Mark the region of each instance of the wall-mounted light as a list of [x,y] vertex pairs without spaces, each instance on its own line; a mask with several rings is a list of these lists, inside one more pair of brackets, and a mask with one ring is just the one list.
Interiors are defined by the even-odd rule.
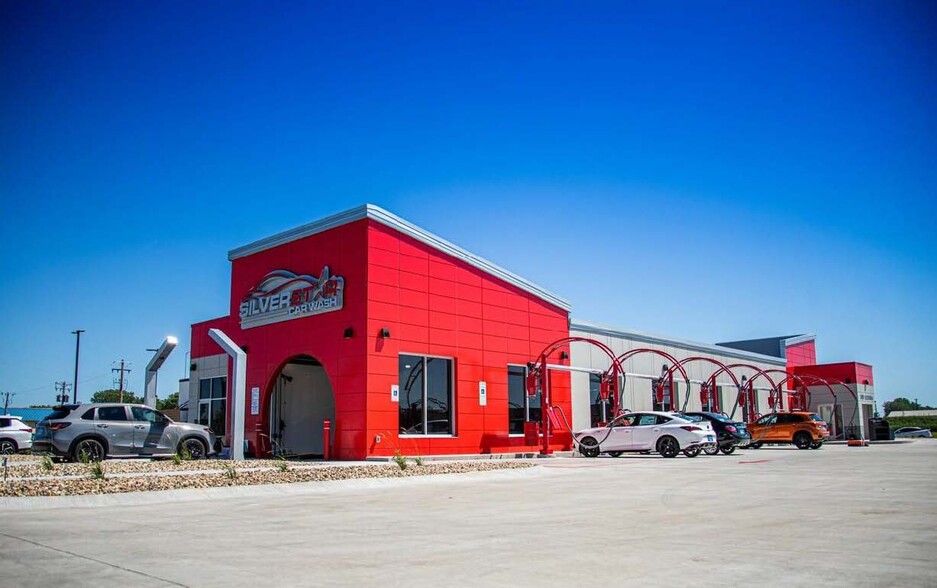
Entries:
[[197,364],[193,362],[193,363],[190,364],[190,371],[196,371],[197,369]]
[[560,359],[562,360],[569,359],[569,354],[565,351],[561,351],[560,355]]
[[354,329],[350,327],[344,329],[344,338],[346,339],[350,339],[353,337],[354,333]]
[[867,379],[866,378],[863,382],[864,385],[869,385],[869,380]]
[[381,328],[379,332],[379,337],[382,338],[390,338],[390,333],[389,329],[385,328]]

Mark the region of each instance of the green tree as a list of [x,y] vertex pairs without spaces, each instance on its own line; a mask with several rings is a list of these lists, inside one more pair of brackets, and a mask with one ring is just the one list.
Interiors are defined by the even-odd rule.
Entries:
[[160,410],[174,409],[178,407],[179,392],[171,393],[167,398],[161,400],[157,399],[156,408]]
[[[120,393],[119,390],[113,389],[108,389],[96,392],[92,395],[91,400],[92,403],[114,403],[119,402]],[[125,390],[123,393],[123,402],[138,404],[143,402],[142,398],[137,396],[129,391]]]
[[886,418],[892,411],[928,410],[932,410],[933,407],[922,405],[915,401],[913,401],[903,397],[898,397],[891,401],[887,401],[883,403],[883,408]]

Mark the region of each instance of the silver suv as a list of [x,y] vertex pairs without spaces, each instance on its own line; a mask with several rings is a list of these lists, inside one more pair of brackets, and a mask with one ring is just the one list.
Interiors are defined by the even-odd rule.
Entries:
[[97,404],[67,405],[56,407],[52,414],[38,423],[33,438],[32,453],[47,452],[76,461],[81,460],[83,453],[89,460],[100,460],[110,456],[121,457],[137,456],[158,457],[187,452],[194,460],[215,453],[216,439],[211,429],[202,425],[186,423],[176,423],[160,412],[143,405],[102,403]]

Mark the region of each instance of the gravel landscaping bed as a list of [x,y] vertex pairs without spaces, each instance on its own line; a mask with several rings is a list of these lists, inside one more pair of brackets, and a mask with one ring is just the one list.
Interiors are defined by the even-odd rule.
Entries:
[[[171,459],[152,460],[148,459],[112,459],[104,461],[104,467],[107,473],[120,474],[139,474],[186,471],[213,470],[223,469],[229,466],[239,469],[246,468],[274,468],[280,464],[281,460],[250,460],[238,461],[210,459],[183,461],[177,464]],[[7,473],[8,478],[28,478],[85,475],[88,473],[88,465],[80,463],[54,463],[52,470],[45,470],[36,458],[34,463],[30,463],[10,466]],[[317,462],[288,461],[289,466],[304,466],[317,465]]]
[[[129,492],[177,489],[324,481],[369,478],[402,477],[527,468],[534,464],[526,462],[507,461],[439,462],[420,465],[411,464],[403,471],[395,464],[383,464],[363,466],[331,466],[292,468],[286,471],[275,469],[259,471],[238,471],[238,469],[257,467],[261,462],[251,461],[237,462],[207,461],[198,462],[185,462],[176,467],[182,467],[189,464],[212,464],[215,469],[234,465],[221,473],[211,472],[165,476],[153,475],[114,478],[96,479],[91,476],[89,466],[82,464],[67,464],[78,466],[87,477],[79,479],[50,477],[39,480],[20,480],[12,477],[0,484],[0,497],[55,496],[121,493]],[[112,471],[112,462],[104,462],[105,476]],[[159,464],[164,462],[142,462]],[[125,465],[121,462],[113,465]]]

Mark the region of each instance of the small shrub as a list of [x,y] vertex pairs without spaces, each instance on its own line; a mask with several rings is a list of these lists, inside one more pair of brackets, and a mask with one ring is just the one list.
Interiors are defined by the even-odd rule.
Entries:
[[50,455],[43,455],[40,461],[40,465],[43,471],[47,472],[51,472],[54,468],[54,463]]
[[190,452],[185,444],[183,444],[178,453],[180,459],[184,461],[189,461],[193,459]]
[[180,465],[183,461],[182,457],[178,454],[174,454],[172,458],[173,463],[176,465]]
[[80,463],[87,465],[91,462],[90,455],[84,450],[79,453],[79,459]]
[[422,457],[420,456],[416,456],[415,458],[414,456],[414,461],[417,466],[422,466],[424,465],[424,461]]
[[94,461],[89,464],[89,470],[93,478],[99,480],[105,480],[105,472],[103,464],[101,461]]
[[286,459],[282,457],[278,457],[278,461],[276,466],[280,472],[286,472],[290,470],[290,466]]
[[234,466],[229,464],[224,466],[224,474],[228,479],[233,480],[237,479],[238,473]]
[[402,455],[398,449],[394,454],[393,459],[394,461],[402,471],[407,469],[408,463],[406,457]]

